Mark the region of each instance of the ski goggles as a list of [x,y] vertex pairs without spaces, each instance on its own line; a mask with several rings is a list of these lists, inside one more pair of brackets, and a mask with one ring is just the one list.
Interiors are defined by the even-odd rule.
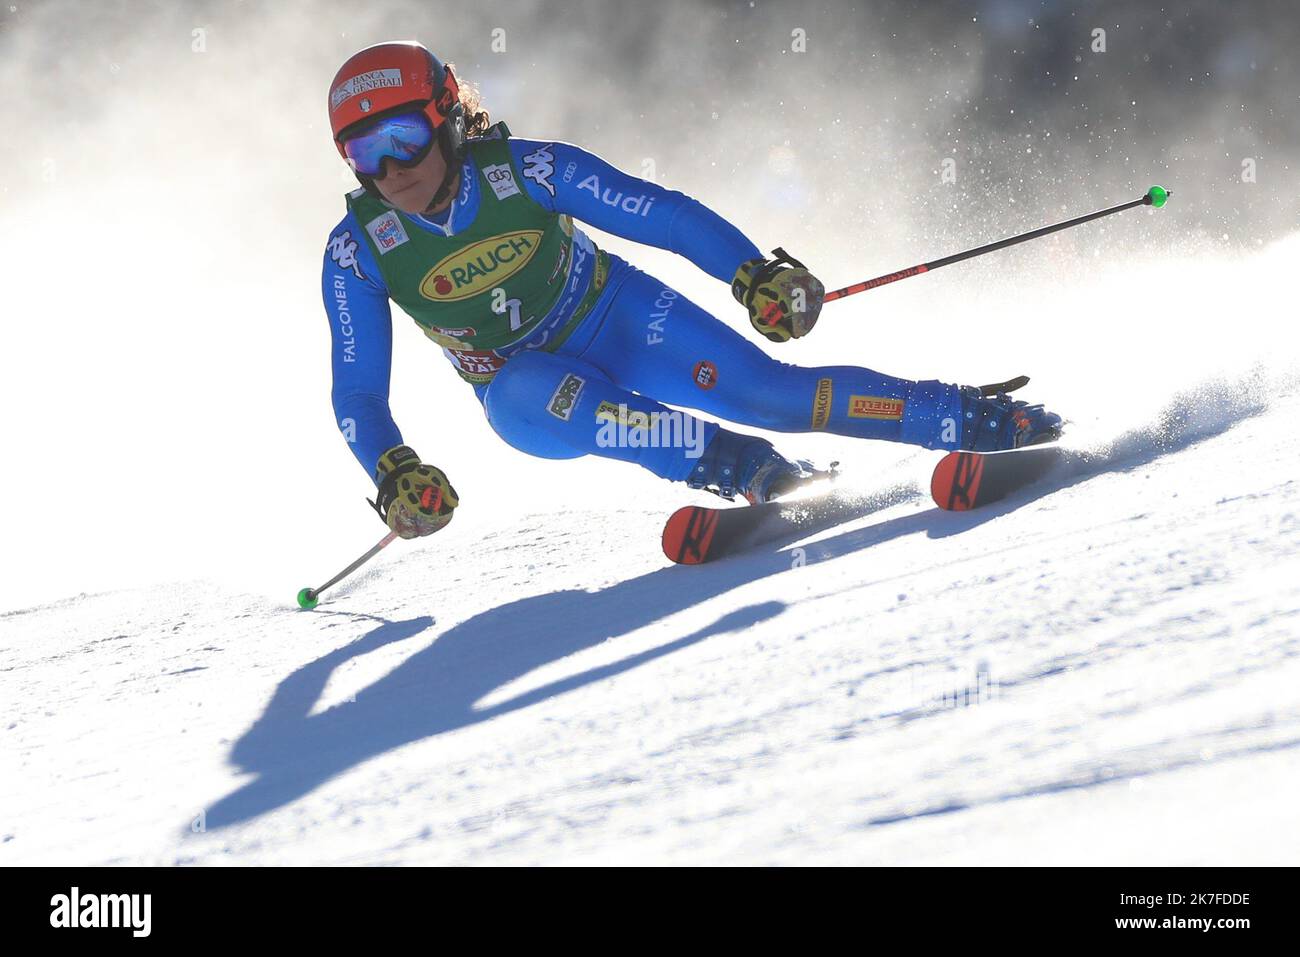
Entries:
[[424,159],[435,139],[434,127],[423,111],[416,110],[383,118],[361,133],[350,137],[342,144],[345,157],[357,173],[369,177],[380,177],[384,159],[389,158],[401,165],[412,165]]

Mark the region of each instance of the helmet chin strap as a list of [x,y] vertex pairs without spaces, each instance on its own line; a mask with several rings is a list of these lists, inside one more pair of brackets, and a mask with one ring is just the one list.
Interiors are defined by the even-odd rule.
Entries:
[[445,135],[441,131],[438,140],[438,148],[444,160],[445,170],[443,180],[423,213],[429,214],[451,194],[455,180],[459,174],[461,165],[455,158]]
[[444,179],[443,183],[439,188],[424,211],[425,215],[433,213],[438,206],[444,201],[451,192],[452,183],[454,177],[449,173]]

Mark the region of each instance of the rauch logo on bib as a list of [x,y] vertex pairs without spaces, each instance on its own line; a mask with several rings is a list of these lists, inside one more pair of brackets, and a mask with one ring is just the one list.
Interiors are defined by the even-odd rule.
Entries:
[[527,264],[539,247],[542,230],[524,230],[496,236],[473,244],[443,259],[426,274],[420,285],[421,295],[430,300],[444,302],[464,299],[496,286]]

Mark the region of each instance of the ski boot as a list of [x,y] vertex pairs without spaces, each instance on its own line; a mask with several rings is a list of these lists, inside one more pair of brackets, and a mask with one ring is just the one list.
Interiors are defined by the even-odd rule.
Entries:
[[1011,449],[1053,441],[1061,436],[1063,420],[1059,415],[1046,411],[1043,405],[1030,405],[1026,402],[1013,399],[1003,392],[985,396],[979,387],[961,386],[962,418],[961,449],[965,451],[987,452]]
[[751,504],[761,504],[787,495],[808,481],[823,474],[804,461],[792,462],[781,456],[767,440],[721,429],[706,448],[686,481],[688,487],[705,490],[732,501],[738,493]]

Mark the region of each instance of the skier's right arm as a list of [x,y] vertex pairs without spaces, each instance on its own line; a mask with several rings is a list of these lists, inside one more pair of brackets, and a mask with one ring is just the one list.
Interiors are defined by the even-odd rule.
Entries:
[[384,452],[402,444],[402,437],[392,417],[388,401],[391,365],[392,327],[389,298],[379,270],[355,220],[350,213],[332,231],[323,259],[322,295],[331,330],[333,383],[331,396],[336,422],[355,457],[377,485],[376,469]]
[[379,269],[350,212],[331,234],[323,260],[322,293],[331,328],[333,383],[331,395],[336,421],[356,458],[378,488],[373,506],[390,528],[405,539],[433,533],[450,522],[459,497],[441,470],[421,462],[417,454],[405,444],[392,418],[388,401],[391,369],[392,325],[388,293]]

